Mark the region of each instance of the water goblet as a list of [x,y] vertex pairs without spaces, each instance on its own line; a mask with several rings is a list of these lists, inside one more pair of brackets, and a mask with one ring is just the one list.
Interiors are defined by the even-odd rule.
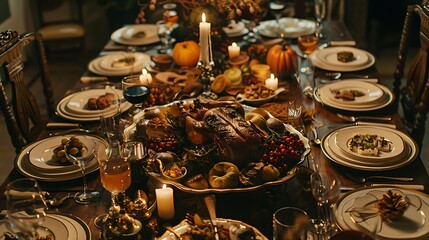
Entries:
[[317,218],[311,220],[314,228],[315,233],[322,236],[326,236],[335,231],[335,224],[332,219],[331,208],[332,204],[336,201],[339,196],[340,192],[340,184],[339,180],[336,176],[315,172],[310,175],[310,182],[312,194],[316,201],[317,207]]
[[130,115],[133,117],[142,110],[142,105],[150,95],[150,79],[142,74],[143,75],[135,75],[127,76],[122,79],[122,85],[123,95],[126,100],[134,105],[129,111]]
[[283,1],[278,0],[274,1],[270,1],[269,6],[269,8],[275,17],[276,22],[277,26],[276,29],[278,35],[279,33],[279,36],[283,37],[282,34],[280,23],[280,19],[286,6],[285,2]]
[[64,147],[65,153],[67,160],[79,166],[82,174],[83,184],[83,192],[78,192],[74,195],[74,199],[77,203],[82,204],[88,204],[96,201],[99,196],[99,192],[94,191],[92,192],[88,192],[87,187],[86,175],[85,171],[87,163],[94,159],[97,146],[97,144],[91,137],[84,135],[77,136],[72,136],[67,142]]
[[273,215],[273,239],[276,240],[290,239],[291,240],[303,240],[307,239],[306,232],[306,227],[308,224],[308,216],[306,212],[298,208],[292,207],[285,207],[277,210]]
[[311,75],[313,72],[310,65],[308,55],[309,55],[315,51],[317,47],[318,39],[316,35],[310,34],[312,35],[308,35],[300,36],[298,38],[298,46],[301,51],[303,54],[302,59],[303,57],[303,63],[301,67],[300,68],[300,72],[309,75]]
[[323,21],[326,17],[326,0],[315,0],[314,5],[315,9],[316,25],[316,34],[320,40],[321,39],[326,38],[326,35],[322,33],[323,25]]
[[5,197],[6,195],[7,214],[5,219],[7,228],[14,234],[17,239],[37,239],[42,236],[47,236],[54,237],[52,232],[45,227],[41,227],[45,220],[47,206],[38,182],[34,179],[28,178],[22,178],[9,183],[6,188]]

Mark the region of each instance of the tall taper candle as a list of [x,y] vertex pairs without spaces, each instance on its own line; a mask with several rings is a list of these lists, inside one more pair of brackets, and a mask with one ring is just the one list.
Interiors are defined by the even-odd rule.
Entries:
[[200,56],[199,61],[203,62],[204,66],[210,63],[210,49],[211,47],[209,43],[210,34],[210,30],[211,24],[207,22],[206,21],[206,17],[205,13],[202,13],[202,23],[201,21],[199,25],[200,41]]

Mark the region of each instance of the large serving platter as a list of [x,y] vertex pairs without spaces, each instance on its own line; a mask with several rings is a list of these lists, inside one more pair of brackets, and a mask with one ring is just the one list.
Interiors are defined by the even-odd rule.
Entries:
[[[75,133],[77,134],[70,134],[62,136],[56,136],[40,140],[27,145],[17,156],[15,160],[15,168],[24,175],[41,181],[54,182],[64,181],[81,178],[82,174],[79,167],[74,165],[66,165],[62,166],[58,164],[53,163],[52,160],[47,158],[53,155],[53,149],[61,143],[61,139],[65,138],[69,138],[73,136],[86,136],[91,141],[93,140],[96,145],[108,147],[110,145],[102,138],[95,135],[86,135]],[[96,171],[100,167],[95,157],[86,164],[86,174]],[[80,138],[84,141],[84,138]],[[87,143],[88,145],[93,143]]]
[[[216,218],[218,219],[214,220],[215,224],[218,228],[229,229],[233,226],[235,227],[242,228],[252,228],[255,233],[256,237],[255,239],[260,240],[268,240],[268,238],[263,235],[259,230],[252,226],[241,221],[230,219]],[[182,222],[172,228],[179,236],[181,236],[186,233],[190,230],[190,226],[188,222],[184,219]],[[155,239],[159,240],[179,240],[176,235],[170,232],[171,231],[166,231],[163,235],[158,238]]]
[[[96,98],[100,96],[105,94],[109,91],[113,91],[118,97],[118,99],[123,99],[122,91],[118,89],[104,90],[106,89],[88,89],[68,95],[59,102],[56,108],[56,113],[61,117],[73,121],[99,121],[100,116],[108,114],[114,114],[117,110],[115,105],[111,105],[111,106],[102,110],[90,110],[86,109],[86,104],[89,98]],[[125,101],[121,101],[120,106],[120,111],[123,112],[129,109],[133,105]]]
[[[362,112],[378,110],[388,106],[393,103],[394,99],[394,95],[392,91],[387,87],[380,84],[367,82],[363,79],[351,79],[349,80],[344,80],[336,81],[332,83],[321,86],[314,89],[314,95],[316,100],[327,106],[347,111]],[[382,94],[375,92],[377,97],[370,97],[357,100],[361,102],[358,104],[354,104],[350,102],[335,100],[331,99],[333,95],[331,92],[331,89],[336,89],[345,88],[348,84],[350,87],[354,87],[360,84],[359,88],[365,88],[368,92],[371,90],[366,87],[368,83],[374,87],[380,89],[382,92]]]
[[[395,129],[372,125],[364,125],[362,126],[358,125],[356,126],[349,126],[333,130],[324,136],[322,140],[321,147],[324,154],[332,161],[338,164],[355,169],[369,171],[382,171],[396,169],[409,164],[417,158],[419,151],[417,144],[411,137],[404,133]],[[368,156],[366,157],[361,157],[351,156],[347,154],[340,148],[336,142],[336,137],[341,131],[356,132],[364,132],[371,131],[375,134],[380,134],[387,133],[398,136],[403,142],[404,150],[396,156],[389,158],[380,159],[375,156],[372,158]]]
[[[153,172],[149,172],[149,176],[154,180],[160,183],[172,185],[181,190],[185,192],[202,194],[207,193],[221,193],[244,192],[248,192],[253,191],[269,186],[273,186],[278,185],[284,183],[295,176],[298,172],[298,168],[294,167],[284,176],[276,180],[263,183],[259,185],[231,188],[218,189],[218,188],[197,189],[189,187],[179,182],[169,180],[164,178],[158,173]],[[303,142],[305,149],[304,153],[302,155],[300,160],[297,164],[297,166],[301,164],[305,159],[310,152],[310,147],[309,140],[305,137],[296,129],[292,126],[288,124],[284,124],[287,131],[288,131],[299,136],[300,140]],[[129,127],[124,130],[124,136],[125,140],[129,140],[133,138],[133,135],[136,129],[136,125],[144,116],[144,112],[141,112],[134,117],[133,122]],[[146,109],[146,111],[154,111],[156,112],[163,108],[167,108],[172,105],[178,102],[172,102],[172,103],[162,106],[151,107]],[[245,111],[246,112],[250,112],[256,108],[245,105],[242,105]],[[186,100],[182,100],[191,103],[196,99],[188,99]]]
[[[339,46],[341,47],[333,47],[317,50],[311,54],[309,57],[314,65],[319,68],[331,71],[339,71],[346,72],[362,70],[371,67],[375,62],[375,57],[370,53],[366,51],[356,48]],[[334,59],[337,53],[342,51],[346,51],[351,52],[356,56],[356,61],[352,61],[347,63],[344,63]]]
[[378,199],[381,199],[382,195],[389,190],[402,192],[406,196],[413,202],[406,210],[403,217],[397,221],[389,223],[385,222],[382,223],[381,230],[377,232],[377,239],[385,240],[404,239],[421,240],[429,238],[429,222],[427,218],[429,213],[429,196],[421,192],[405,189],[394,188],[387,186],[380,186],[376,187],[367,187],[344,194],[336,203],[334,209],[334,216],[337,223],[341,230],[350,230],[364,231],[370,233],[380,223],[377,215],[362,221],[357,220],[352,214],[351,210],[356,207],[366,207],[374,205],[374,198],[367,197],[370,195],[374,196]]
[[285,36],[291,38],[296,38],[302,35],[307,35],[315,32],[315,22],[303,19],[293,18],[285,17],[287,18],[280,18],[278,24],[276,20],[261,21],[259,25],[256,27],[258,32],[263,36],[272,38],[279,37],[279,34],[277,29],[280,25]]
[[[155,43],[160,41],[157,32],[157,26],[154,24],[135,24],[133,25],[128,25],[114,31],[111,36],[111,40],[121,44],[128,45],[145,45]],[[145,33],[143,37],[132,37],[139,32],[143,32]]]

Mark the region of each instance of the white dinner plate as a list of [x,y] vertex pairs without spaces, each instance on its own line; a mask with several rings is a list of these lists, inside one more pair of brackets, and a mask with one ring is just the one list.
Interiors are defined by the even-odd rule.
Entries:
[[366,51],[361,50],[367,54],[368,60],[365,64],[357,66],[352,66],[346,65],[342,66],[329,64],[323,62],[317,57],[318,53],[321,50],[317,50],[313,52],[313,53],[309,55],[309,58],[313,64],[315,66],[322,69],[331,71],[335,71],[348,72],[362,70],[371,67],[375,62],[375,57],[370,53]]
[[[111,36],[111,40],[121,44],[130,45],[145,45],[155,43],[160,41],[157,32],[157,26],[154,24],[135,24],[133,25],[125,26],[113,32]],[[139,32],[143,32],[146,34],[142,37],[134,38],[133,35]]]
[[[29,157],[31,150],[37,146],[41,143],[47,141],[54,141],[52,139],[61,140],[56,137],[54,137],[43,139],[30,144],[25,147],[17,156],[15,160],[15,168],[19,171],[24,175],[28,177],[34,178],[38,180],[50,182],[56,182],[70,180],[80,178],[82,177],[82,173],[79,169],[67,171],[63,171],[59,169],[46,168],[42,168],[36,167],[30,162]],[[98,161],[95,158],[86,164],[86,168],[85,173],[88,174],[97,170],[99,167]],[[106,147],[110,146],[103,138],[93,135],[84,135],[89,137],[95,141],[97,145],[103,145]],[[78,136],[83,134],[71,134],[62,136],[65,137]]]
[[240,22],[231,21],[227,26],[222,28],[225,33],[228,37],[238,37],[248,33],[249,31],[245,26],[243,22],[239,21]]
[[[342,67],[346,66],[349,67],[357,67],[365,65],[368,61],[369,60],[367,52],[357,48],[352,47],[348,47],[341,46],[337,47],[331,47],[318,50],[316,55],[318,60],[328,65],[330,65]],[[338,60],[337,55],[337,53],[342,52],[344,51],[353,53],[353,60],[348,62],[343,62]]]
[[[65,224],[61,221],[55,218],[48,214],[45,218],[45,220],[41,226],[43,228],[39,228],[37,232],[42,236],[46,236],[49,232],[50,231],[45,231],[44,227],[45,228],[49,229],[53,235],[54,239],[62,239],[66,240],[70,239],[69,232]],[[6,221],[0,221],[0,237],[1,235],[2,237],[5,232],[10,232],[6,225]]]
[[[321,96],[327,96],[330,100],[339,104],[350,105],[357,105],[361,106],[364,104],[370,104],[380,99],[384,94],[383,90],[379,86],[378,84],[357,80],[342,80],[325,85],[319,89]],[[342,98],[336,98],[335,91],[346,91],[348,90],[353,90],[358,91],[364,94],[363,96],[356,96],[354,100],[346,100]]]
[[[255,233],[256,237],[255,239],[260,240],[268,240],[268,238],[263,235],[259,230],[252,226],[243,222],[237,220],[218,218],[214,221],[218,228],[226,229],[230,229],[230,227],[234,226],[240,228],[252,228]],[[188,231],[190,230],[190,226],[187,220],[183,220],[181,223],[173,227],[174,231],[180,236],[184,234]],[[178,240],[178,238],[174,234],[169,231],[166,231],[163,235],[158,238],[155,239],[159,240]],[[205,220],[206,222],[210,220]]]
[[386,131],[390,131],[400,136],[400,137],[404,142],[404,147],[409,149],[403,152],[407,154],[402,157],[398,157],[398,159],[394,158],[377,162],[372,162],[365,160],[349,157],[348,155],[342,154],[343,151],[336,145],[335,140],[335,134],[341,130],[352,129],[359,131],[359,128],[364,127],[370,127],[368,126],[361,126],[349,126],[337,129],[334,130],[324,136],[321,144],[321,148],[324,154],[332,161],[338,164],[355,169],[369,171],[383,171],[395,169],[406,165],[410,163],[416,159],[418,155],[419,150],[417,145],[415,141],[410,137],[406,134],[398,130],[385,127],[375,126],[371,126],[375,131],[380,129]]
[[[83,122],[92,121],[99,121],[101,114],[98,115],[97,114],[91,115],[87,115],[70,111],[67,107],[68,102],[71,98],[74,95],[69,95],[61,100],[58,104],[56,108],[56,111],[57,115],[65,119],[67,119],[73,121],[85,121]],[[132,105],[131,103],[125,101],[121,103],[120,107],[120,111],[123,112],[127,111]],[[102,114],[106,114],[111,113],[109,112],[103,112]],[[115,111],[110,112],[112,113]]]
[[[98,57],[92,60],[88,65],[88,69],[92,72],[100,75],[109,76],[122,76],[129,75],[133,73],[140,73],[144,67],[150,63],[150,56],[146,54],[142,53],[125,53],[120,52],[120,53],[116,52]],[[111,67],[112,63],[129,55],[133,55],[136,60],[133,65],[126,67],[121,67],[117,68]]]
[[49,216],[56,219],[64,223],[64,224],[67,228],[69,233],[69,240],[91,240],[91,233],[88,225],[81,219],[75,216],[70,214],[56,213],[49,213]]
[[383,96],[377,100],[369,103],[364,103],[357,105],[356,103],[355,105],[338,102],[332,101],[327,94],[320,94],[320,88],[315,88],[315,92],[316,100],[323,103],[325,105],[335,108],[347,111],[364,112],[369,111],[378,110],[390,105],[394,100],[394,95],[392,91],[387,87],[383,85],[379,84],[377,86],[384,92]]
[[[300,36],[314,33],[316,28],[314,23],[316,22],[303,19],[291,18],[286,17],[286,18],[279,18],[279,24],[286,37],[292,38],[296,38]],[[272,38],[279,37],[278,31],[277,29],[278,25],[276,20],[268,20],[266,21],[261,21],[257,27],[257,31],[263,36]]]
[[[383,129],[376,129],[369,127],[361,126],[363,127],[356,128],[344,129],[338,132],[335,136],[335,142],[338,147],[342,150],[347,153],[355,157],[362,158],[374,161],[390,159],[395,158],[401,155],[404,151],[404,143],[401,137],[392,131],[388,131]],[[350,149],[348,145],[351,139],[355,134],[370,134],[370,135],[374,134],[387,140],[390,141],[392,147],[391,151],[387,152],[379,151],[379,156],[374,156],[360,155]]]
[[[106,89],[89,89],[74,93],[67,103],[65,108],[71,113],[75,113],[80,115],[91,116],[93,117],[102,115],[104,113],[117,111],[116,106],[118,105],[113,104],[106,108],[101,110],[91,110],[87,109],[87,103],[90,98],[97,98],[106,94]],[[116,95],[115,98],[118,99],[123,99],[123,95],[122,90],[117,89],[113,89],[112,93]]]
[[[135,53],[120,52],[118,53],[114,53],[105,55],[101,57],[100,58],[99,67],[107,71],[121,71],[133,72],[137,71],[133,69],[143,69],[150,61],[150,56],[146,54],[137,52]],[[123,61],[128,58],[129,59],[135,58],[133,62],[127,65],[119,66],[114,66],[116,62]]]
[[340,198],[335,205],[334,212],[334,216],[337,223],[341,230],[354,230],[370,232],[369,229],[373,229],[376,224],[377,217],[370,218],[360,223],[356,222],[357,220],[350,211],[354,207],[373,204],[373,198],[366,198],[365,196],[370,194],[379,199],[389,190],[399,191],[413,199],[421,200],[421,207],[411,205],[404,213],[404,217],[395,222],[389,223],[383,222],[381,230],[377,234],[377,239],[386,240],[402,239],[423,240],[429,238],[429,222],[427,218],[429,213],[429,196],[421,192],[405,189],[394,188],[386,186],[383,187],[368,187],[353,191],[347,193]]

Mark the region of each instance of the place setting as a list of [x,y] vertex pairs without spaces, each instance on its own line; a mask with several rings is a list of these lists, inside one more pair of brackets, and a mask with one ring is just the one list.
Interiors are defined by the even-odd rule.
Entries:
[[315,66],[322,69],[332,71],[336,71],[349,72],[361,70],[371,67],[376,61],[375,57],[370,53],[364,50],[353,47],[339,46],[335,47],[331,47],[320,49],[318,49],[308,56],[314,65]]
[[355,126],[349,126],[336,129],[326,134],[321,143],[322,152],[332,161],[344,166],[360,170],[373,171],[381,171],[395,169],[408,164],[417,158],[419,150],[414,140],[404,133],[395,129],[386,127],[366,125],[359,125]]
[[284,17],[277,20],[273,20],[261,21],[257,27],[258,33],[265,37],[275,38],[279,37],[278,30],[280,27],[286,36],[292,38],[296,38],[300,36],[314,33],[316,29],[316,25],[314,21],[303,19],[294,18],[288,17]]
[[249,30],[242,21],[238,21],[233,20],[226,26],[222,28],[222,29],[228,37],[233,38],[242,36],[248,33],[249,31]]
[[89,70],[94,73],[105,76],[124,76],[133,73],[141,72],[143,68],[150,64],[151,61],[150,56],[144,53],[136,52],[113,52],[96,58],[91,61],[88,65]]
[[324,105],[335,108],[348,111],[363,112],[381,109],[391,104],[394,99],[394,94],[389,88],[381,84],[372,82],[367,79],[348,79],[346,80],[338,80],[315,88],[314,93],[315,99]]
[[128,25],[118,29],[111,34],[111,39],[117,43],[127,45],[144,45],[151,44],[161,41],[157,33],[157,26],[154,24],[134,24],[132,25]]

